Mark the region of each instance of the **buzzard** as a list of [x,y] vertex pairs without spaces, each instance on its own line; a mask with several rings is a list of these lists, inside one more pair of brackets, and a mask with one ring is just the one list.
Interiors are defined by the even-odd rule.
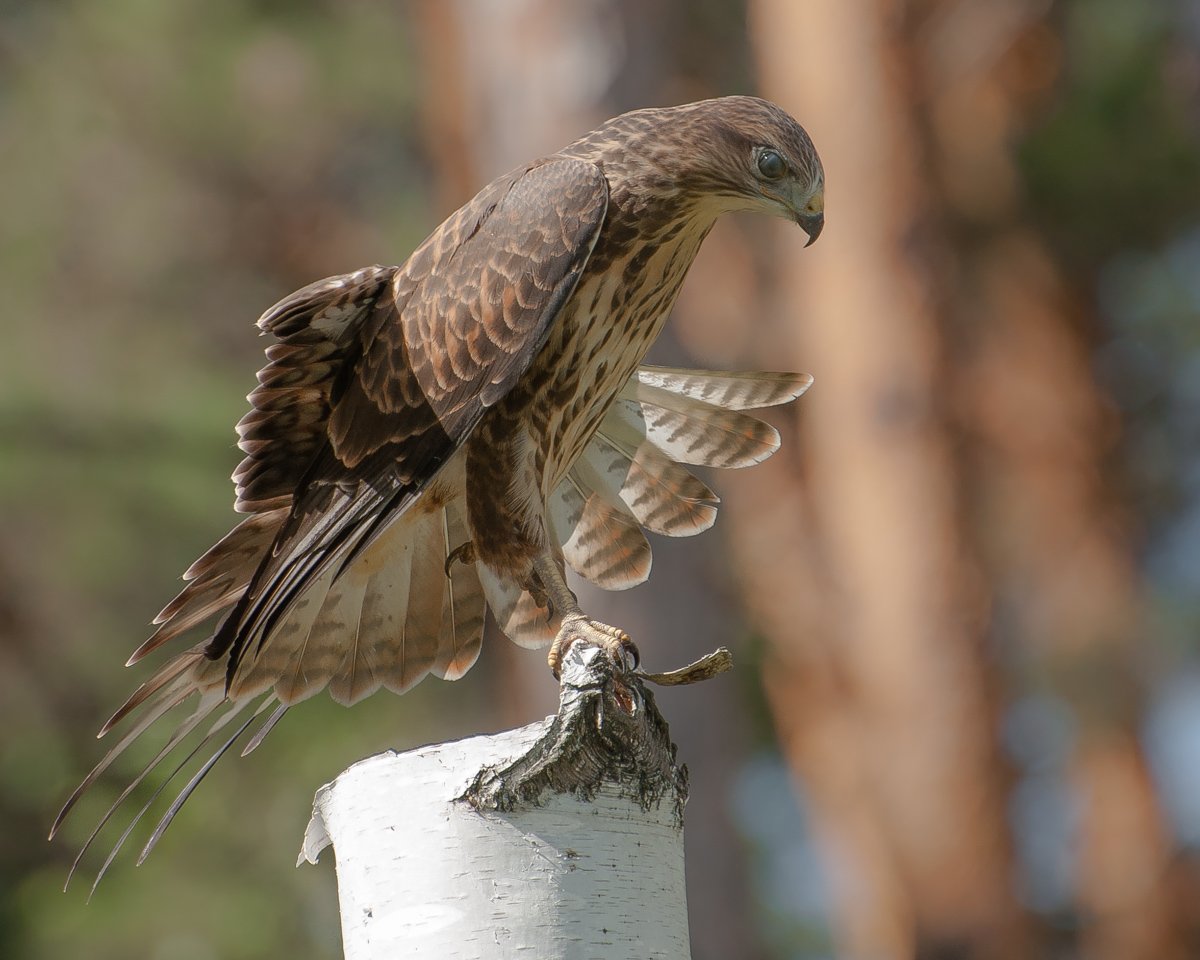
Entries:
[[[67,801],[54,831],[84,792],[132,742],[171,710],[196,697],[195,707],[105,815],[87,845],[148,775],[195,731],[202,741],[174,769],[167,782],[212,740],[218,746],[169,807],[141,853],[140,863],[212,764],[257,723],[242,753],[253,750],[291,706],[325,688],[340,703],[350,705],[383,687],[401,694],[427,675],[460,678],[478,656],[487,608],[510,639],[527,648],[547,646],[552,670],[570,644],[582,638],[603,645],[626,669],[636,665],[636,651],[627,635],[584,614],[564,579],[565,567],[605,589],[624,589],[646,580],[651,564],[645,530],[669,536],[694,535],[712,525],[718,498],[682,465],[741,467],[763,460],[779,446],[776,431],[742,411],[787,402],[806,390],[811,378],[795,374],[691,371],[640,364],[671,309],[701,243],[721,213],[748,209],[794,220],[815,241],[823,225],[823,171],[808,135],[785,111],[759,98],[729,97],[620,115],[565,148],[498,178],[444,222],[400,266],[372,266],[310,284],[269,309],[257,324],[274,339],[238,431],[245,458],[234,473],[237,511],[249,515],[184,573],[185,587],[156,618],[157,631],[131,655],[129,664],[220,617],[204,639],[165,662],[102,727],[102,736],[127,721],[130,728]],[[163,787],[123,832],[100,875]]]

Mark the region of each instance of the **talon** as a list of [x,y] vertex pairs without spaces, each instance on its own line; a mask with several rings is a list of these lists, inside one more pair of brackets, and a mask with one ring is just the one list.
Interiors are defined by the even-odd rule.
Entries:
[[455,562],[461,562],[467,565],[476,562],[476,555],[473,541],[468,540],[457,547],[447,555],[444,566],[445,576],[450,577],[450,569]]
[[625,631],[590,619],[582,615],[563,617],[562,624],[546,659],[555,678],[559,680],[562,661],[572,645],[579,640],[593,643],[602,648],[622,672],[628,673],[637,670],[640,663],[640,654],[636,646]]
[[627,635],[623,635],[620,644],[622,653],[630,662],[626,664],[626,672],[634,672],[638,670],[641,662],[639,649]]

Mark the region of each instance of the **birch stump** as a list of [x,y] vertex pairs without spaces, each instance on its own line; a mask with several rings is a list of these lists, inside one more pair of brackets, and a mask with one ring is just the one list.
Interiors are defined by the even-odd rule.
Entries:
[[598,648],[576,643],[563,663],[558,715],[516,730],[431,746],[401,754],[384,753],[355,764],[317,792],[299,861],[314,863],[326,845],[335,848],[344,949],[346,960],[375,960],[398,957],[445,960],[661,958],[683,960],[690,957],[684,881],[682,814],[687,792],[686,768],[677,766],[668,728],[643,680],[665,683],[693,682],[727,668],[729,655],[722,650],[687,669],[663,676],[619,672]]

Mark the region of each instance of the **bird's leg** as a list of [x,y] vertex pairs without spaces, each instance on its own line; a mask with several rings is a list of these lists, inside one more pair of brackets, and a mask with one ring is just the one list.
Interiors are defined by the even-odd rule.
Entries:
[[590,619],[582,611],[573,592],[569,588],[553,557],[543,554],[534,561],[534,571],[551,606],[552,613],[560,616],[560,627],[547,657],[549,665],[555,677],[559,677],[562,660],[573,643],[580,640],[593,643],[604,649],[611,659],[623,669],[629,671],[636,669],[641,658],[636,647],[624,630]]

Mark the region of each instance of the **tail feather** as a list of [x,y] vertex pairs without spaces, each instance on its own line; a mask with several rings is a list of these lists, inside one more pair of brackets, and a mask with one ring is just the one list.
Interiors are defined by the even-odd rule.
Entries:
[[391,690],[403,689],[403,667],[396,673],[396,665],[404,663],[405,629],[412,579],[413,547],[406,539],[394,545],[392,539],[386,535],[365,551],[362,562],[369,564],[372,571],[370,588],[365,595],[361,617],[364,628],[371,630],[375,635],[380,678],[385,687]]
[[351,609],[353,620],[352,628],[342,630],[340,646],[346,646],[344,658],[328,682],[330,696],[337,702],[348,707],[377,691],[382,684],[376,668],[373,638],[364,629],[362,614],[366,590],[370,588],[370,582],[363,580],[357,598]]
[[230,682],[228,692],[231,699],[243,701],[272,688],[283,703],[294,704],[316,691],[308,682],[305,661],[315,625],[331,592],[334,578],[332,570],[326,570],[309,589],[294,602],[272,631],[257,648],[247,652]]
[[440,511],[426,513],[417,520],[418,533],[414,537],[412,573],[408,608],[404,628],[404,654],[392,676],[398,677],[397,692],[404,692],[425,677],[438,659],[438,644],[442,626],[443,593],[446,576],[444,568],[446,559]]
[[347,571],[347,575],[334,579],[321,610],[313,624],[302,655],[297,659],[297,672],[303,675],[302,683],[294,684],[290,704],[313,695],[328,686],[334,699],[348,705],[378,688],[379,684],[373,672],[371,652],[372,638],[361,634],[361,612],[369,578]]
[[[443,679],[454,680],[464,675],[476,661],[480,652],[487,606],[475,563],[454,563],[447,571],[444,586],[441,634],[438,640],[439,654],[430,672]],[[443,510],[444,549],[447,557],[470,539],[464,502],[453,499]]]
[[263,554],[267,550],[287,515],[287,509],[279,509],[246,518],[187,569],[182,578],[188,583],[173,600],[164,607],[153,621],[159,628],[129,658],[127,665],[136,663],[157,648],[201,624],[235,602],[249,581]]
[[273,684],[282,702],[292,704],[328,686],[333,699],[350,706],[384,686],[402,693],[425,676],[437,658],[441,621],[445,553],[440,511],[411,511],[378,538],[340,577],[332,567],[324,576],[326,592],[315,615],[300,599],[266,640],[251,667],[261,683]]

